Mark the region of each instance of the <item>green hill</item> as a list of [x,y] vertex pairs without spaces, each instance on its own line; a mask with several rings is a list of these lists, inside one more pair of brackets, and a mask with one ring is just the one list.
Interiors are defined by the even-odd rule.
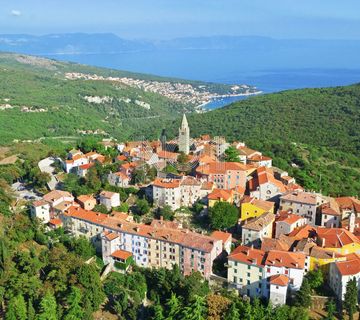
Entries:
[[[153,85],[154,81],[171,85],[190,85],[198,92],[226,93],[231,90],[230,86],[160,77],[93,67],[71,63],[67,63],[36,57],[17,54],[0,53],[0,144],[11,143],[14,139],[31,140],[43,137],[64,136],[79,136],[85,131],[101,133],[107,136],[125,139],[139,137],[138,129],[143,127],[150,120],[157,123],[177,117],[185,111],[191,112],[195,110],[196,104],[185,100],[177,100],[136,85],[128,85],[112,79],[126,77],[138,80],[144,80],[149,85]],[[76,73],[84,75],[95,75],[106,80],[70,79],[67,73]],[[98,101],[89,100],[97,97]]]

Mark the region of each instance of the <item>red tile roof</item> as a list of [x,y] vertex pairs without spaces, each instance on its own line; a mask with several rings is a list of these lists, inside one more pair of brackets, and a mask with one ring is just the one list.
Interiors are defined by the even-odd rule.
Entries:
[[340,197],[336,198],[336,202],[337,202],[341,210],[350,210],[355,212],[358,213],[360,212],[360,200],[355,198],[356,197]]
[[240,262],[251,265],[254,264],[261,267],[264,267],[265,252],[261,250],[257,249],[255,249],[245,246],[238,246],[227,258],[231,260]]
[[54,218],[49,220],[49,224],[56,226],[58,226],[62,225],[62,221],[61,220],[57,218]]
[[306,258],[305,254],[296,252],[289,252],[273,250],[269,252],[268,252],[265,263],[267,265],[281,267],[293,268],[298,269],[303,269],[305,265],[305,258]]
[[118,250],[114,251],[111,255],[112,257],[123,260],[126,260],[132,256],[132,253],[127,251],[121,250]]
[[212,237],[216,239],[221,240],[223,243],[224,244],[228,241],[230,240],[231,242],[232,235],[230,233],[219,231],[215,231],[211,234],[211,238]]
[[162,151],[158,151],[157,154],[159,158],[164,159],[177,160],[177,159],[179,155],[179,153],[177,153],[166,151],[160,150]]
[[269,280],[270,284],[274,285],[283,286],[287,286],[289,282],[289,278],[285,275],[281,274],[277,274],[270,277]]
[[356,243],[360,244],[360,242],[358,238],[349,231],[343,228],[323,228],[319,227],[317,230],[318,244],[322,246],[322,247],[333,248],[340,248],[344,246],[349,244]]
[[182,182],[178,179],[168,179],[156,178],[154,182],[153,181],[153,186],[155,186],[161,188],[169,188],[173,189],[174,188],[179,188],[180,186],[180,182]]
[[347,276],[356,275],[360,273],[360,259],[356,259],[355,257],[355,259],[344,261],[340,261],[336,262],[336,266],[342,276]]
[[274,202],[258,199],[248,196],[246,196],[242,199],[241,204],[248,203],[250,203],[257,207],[262,209],[266,211],[273,211],[274,207]]
[[220,200],[227,201],[232,198],[233,194],[232,190],[219,189],[215,189],[209,194],[208,195],[208,199],[211,200]]

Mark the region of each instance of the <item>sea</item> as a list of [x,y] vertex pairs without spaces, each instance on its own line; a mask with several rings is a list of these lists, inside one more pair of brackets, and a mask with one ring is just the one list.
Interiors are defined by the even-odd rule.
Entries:
[[[355,69],[333,65],[322,65],[320,61],[294,63],[292,59],[267,59],[263,56],[256,56],[245,59],[241,58],[240,54],[235,52],[218,50],[160,50],[156,51],[145,51],[104,54],[68,54],[46,55],[46,57],[96,66],[171,77],[186,79],[229,84],[247,84],[255,86],[265,94],[293,89],[327,87],[338,86],[360,83],[360,69]],[[239,97],[230,97],[213,100],[204,107],[209,110],[220,108],[238,100],[249,99],[246,95]]]

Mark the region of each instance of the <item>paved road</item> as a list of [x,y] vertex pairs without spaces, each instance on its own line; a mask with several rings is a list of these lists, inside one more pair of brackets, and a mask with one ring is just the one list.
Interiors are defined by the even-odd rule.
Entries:
[[51,190],[55,190],[58,183],[58,181],[54,173],[55,168],[51,166],[55,161],[56,159],[52,157],[48,157],[40,161],[38,164],[40,171],[45,172],[50,174],[51,179],[49,183],[48,184],[49,189]]
[[14,191],[17,200],[37,200],[41,199],[41,196],[33,191],[32,189],[24,187],[26,186],[18,181],[11,186]]

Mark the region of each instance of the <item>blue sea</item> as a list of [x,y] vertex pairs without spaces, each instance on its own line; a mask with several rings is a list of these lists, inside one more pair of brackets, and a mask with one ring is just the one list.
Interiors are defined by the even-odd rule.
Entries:
[[[71,61],[90,65],[150,74],[188,79],[230,84],[246,84],[253,85],[265,93],[269,93],[292,89],[324,87],[346,85],[360,82],[360,69],[354,69],[326,63],[322,63],[320,58],[316,61],[306,63],[302,62],[296,63],[296,59],[281,59],[277,57],[267,57],[263,53],[260,57],[255,55],[245,59],[237,52],[218,50],[161,50],[157,51],[143,51],[127,53],[109,54],[75,54],[47,55],[47,57],[60,60]],[[219,108],[237,100],[245,99],[247,97],[230,97],[212,102],[205,107],[211,109]]]

